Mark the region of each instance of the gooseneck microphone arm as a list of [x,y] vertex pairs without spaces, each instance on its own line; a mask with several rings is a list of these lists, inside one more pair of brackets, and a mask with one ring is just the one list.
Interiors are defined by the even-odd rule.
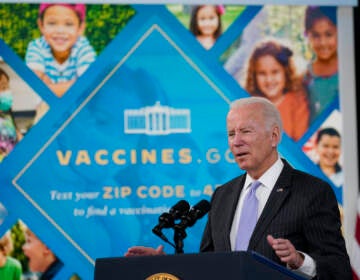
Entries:
[[[152,229],[152,232],[159,237],[164,241],[169,244],[175,248],[175,253],[178,254],[184,253],[183,249],[184,245],[183,241],[187,235],[185,229],[194,225],[196,221],[204,216],[210,209],[210,203],[206,200],[202,200],[194,206],[189,210],[190,206],[189,203],[184,200],[181,200],[172,207],[169,211],[164,213],[160,215],[158,224]],[[163,228],[174,228],[174,244],[171,243],[162,232]],[[180,222],[176,224],[175,221],[180,219]]]

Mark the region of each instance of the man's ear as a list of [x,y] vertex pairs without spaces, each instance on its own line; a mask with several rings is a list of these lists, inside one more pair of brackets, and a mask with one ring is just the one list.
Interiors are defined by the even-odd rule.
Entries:
[[273,147],[277,147],[278,143],[279,144],[281,137],[280,128],[278,126],[274,126],[272,130],[271,140],[272,146]]

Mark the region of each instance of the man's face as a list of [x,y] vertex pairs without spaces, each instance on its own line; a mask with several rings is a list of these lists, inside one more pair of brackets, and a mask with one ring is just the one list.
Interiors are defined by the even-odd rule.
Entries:
[[44,271],[46,267],[44,269],[44,261],[43,263],[44,256],[49,249],[33,234],[31,233],[27,233],[26,236],[26,240],[22,248],[25,255],[29,260],[29,267],[31,271],[36,272],[42,272]]
[[228,140],[229,146],[234,156],[235,160],[241,169],[246,170],[252,178],[257,179],[274,163],[277,158],[277,152],[276,148],[280,137],[279,129],[277,127],[267,128],[261,112],[262,108],[260,104],[252,104],[233,109],[228,113],[227,120]]

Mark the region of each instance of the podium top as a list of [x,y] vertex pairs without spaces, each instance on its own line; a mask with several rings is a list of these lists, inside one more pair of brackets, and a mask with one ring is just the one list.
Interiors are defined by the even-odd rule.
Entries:
[[200,279],[215,280],[222,279],[235,280],[251,279],[284,280],[305,280],[310,278],[295,273],[254,252],[206,252],[208,253],[153,256],[129,257],[107,258],[100,258],[96,260],[94,280],[116,280],[120,279],[125,280],[143,280],[149,279],[164,280],[187,280]]

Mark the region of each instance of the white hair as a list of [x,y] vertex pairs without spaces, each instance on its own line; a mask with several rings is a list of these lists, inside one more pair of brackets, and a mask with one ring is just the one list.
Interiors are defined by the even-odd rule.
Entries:
[[267,99],[263,97],[249,97],[245,98],[241,98],[234,101],[230,104],[230,110],[233,109],[240,108],[249,105],[254,104],[258,104],[262,106],[263,110],[262,110],[258,112],[263,114],[263,117],[266,122],[266,126],[269,130],[270,129],[275,125],[275,126],[279,127],[280,132],[280,136],[282,135],[283,129],[280,113],[276,107],[272,102]]

